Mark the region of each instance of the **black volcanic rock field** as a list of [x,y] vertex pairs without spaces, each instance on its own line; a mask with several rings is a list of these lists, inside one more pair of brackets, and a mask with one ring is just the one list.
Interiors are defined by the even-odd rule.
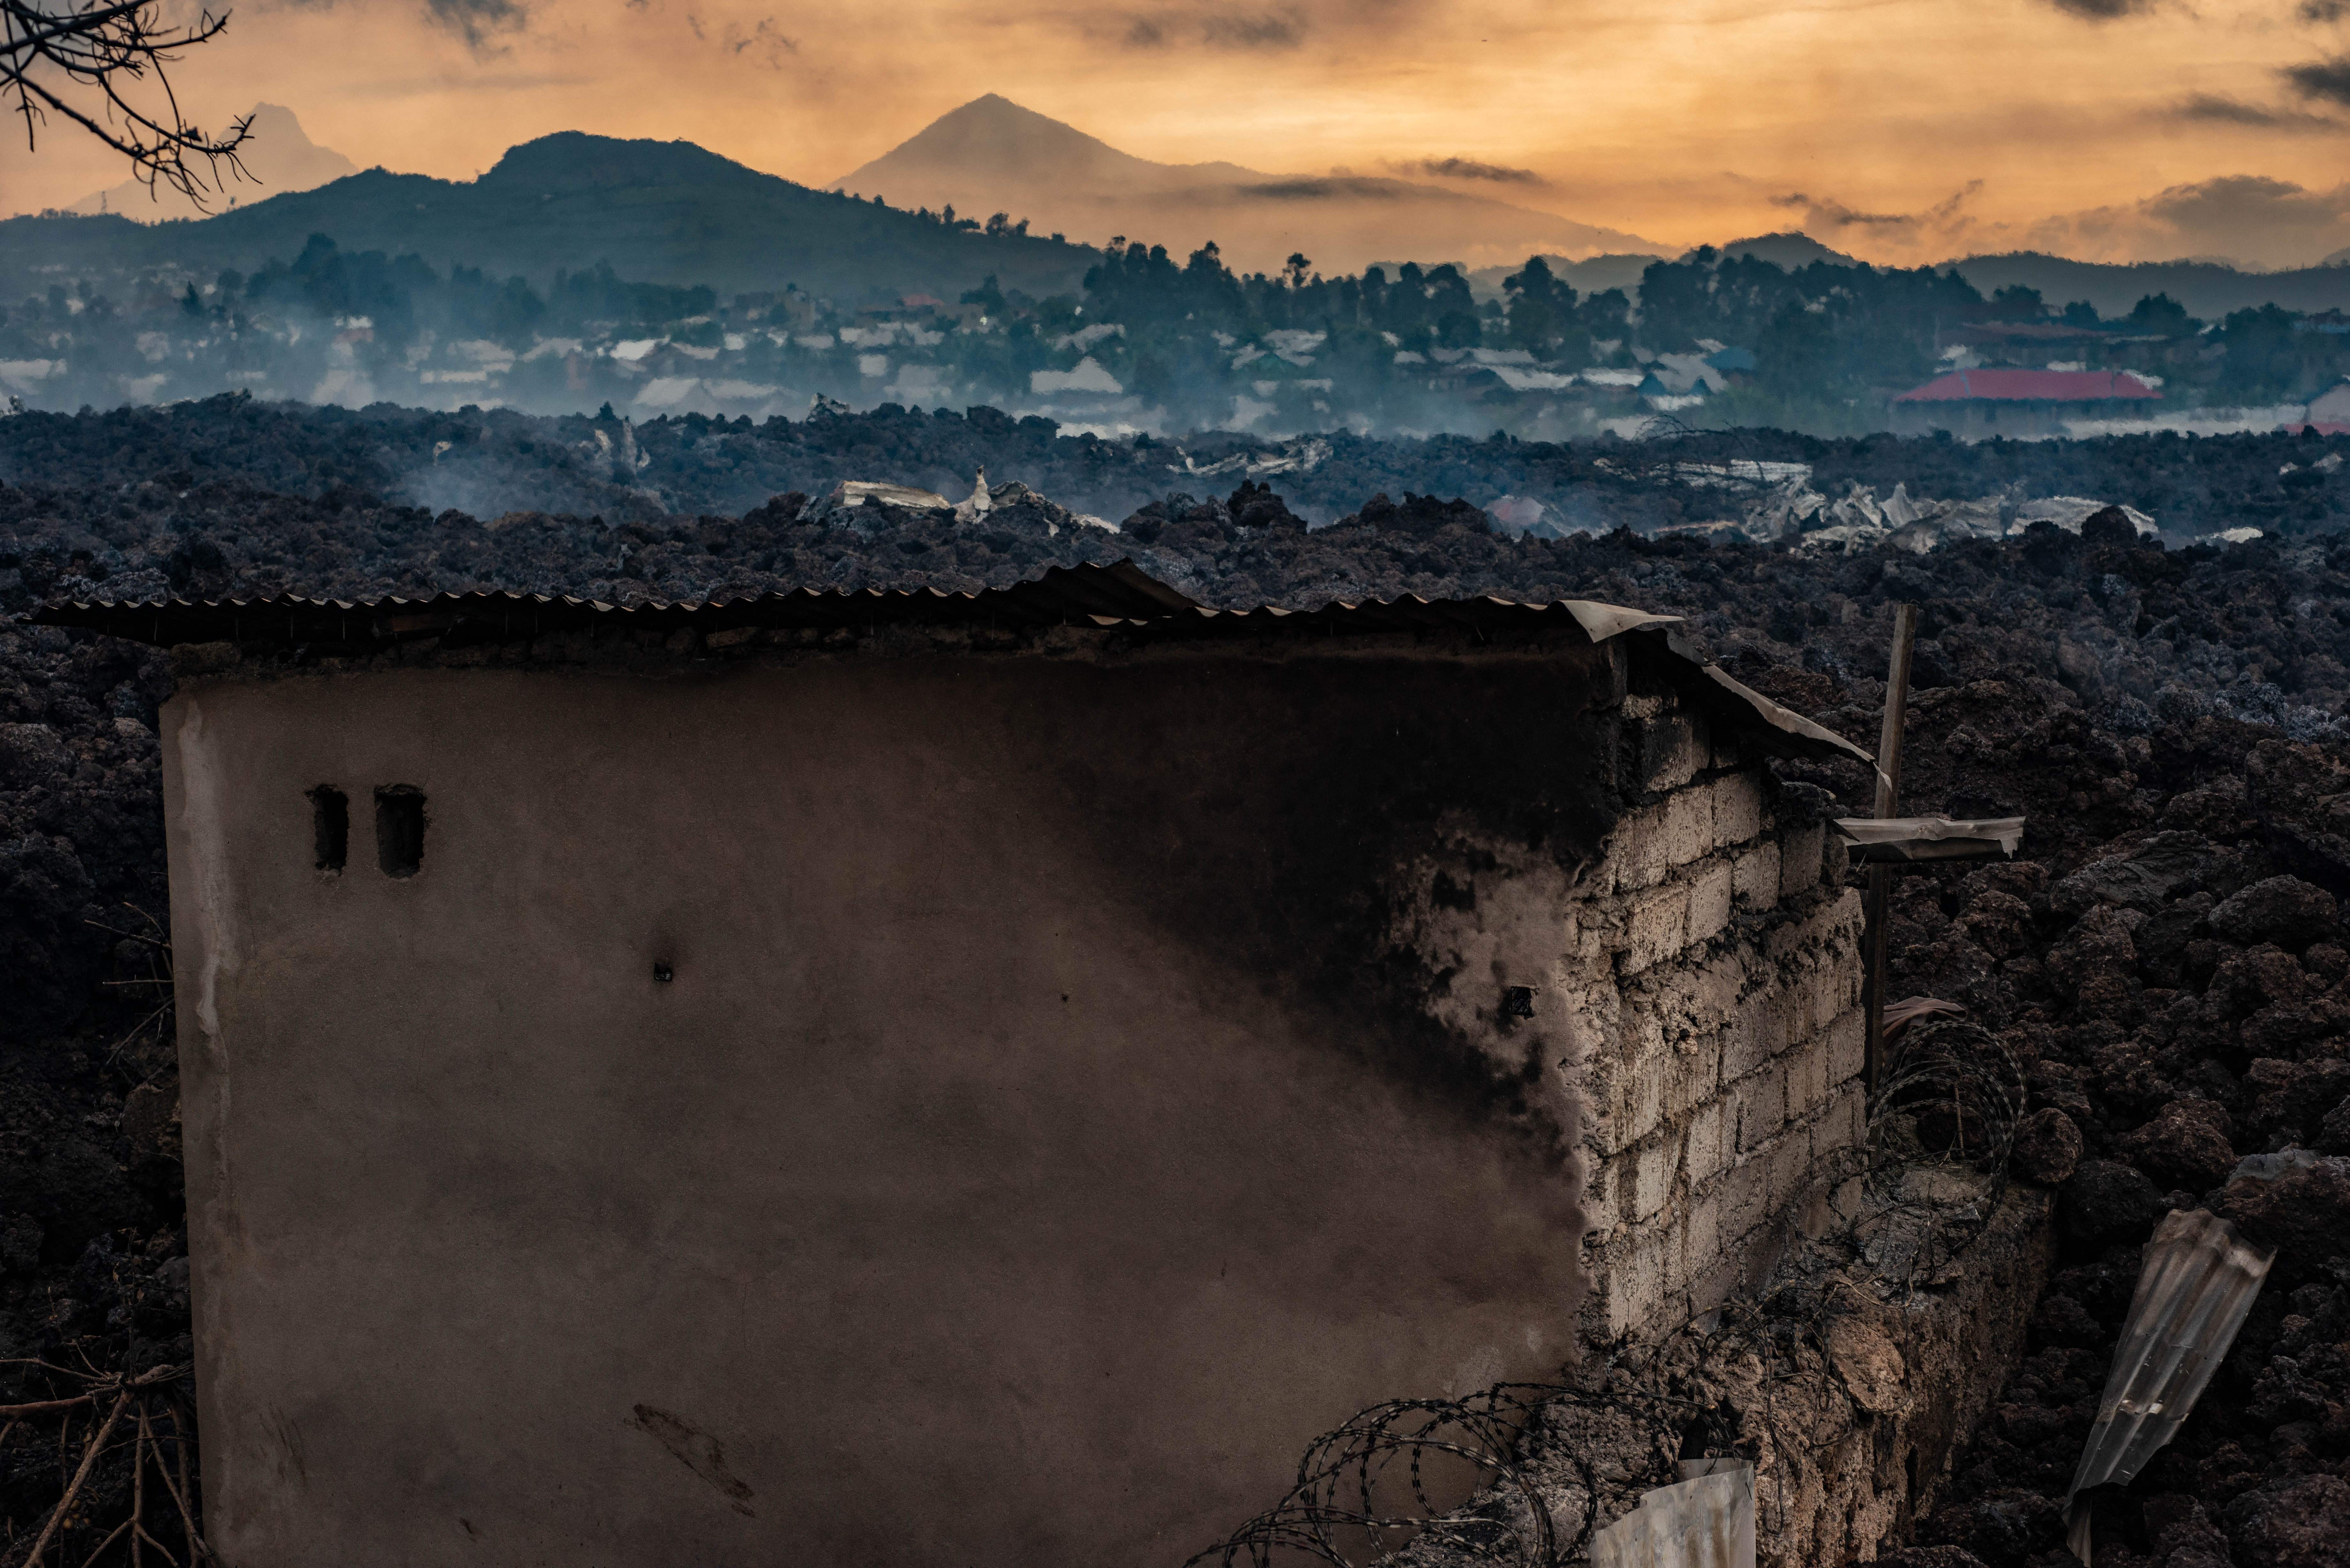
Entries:
[[[1961,1002],[2023,1062],[2033,1097],[2027,1173],[2055,1184],[2064,1251],[2021,1366],[1919,1529],[1920,1561],[2003,1568],[2064,1563],[2058,1516],[2153,1224],[2168,1209],[2209,1204],[2281,1251],[2249,1324],[2181,1435],[2101,1517],[2099,1568],[2320,1568],[2350,1563],[2350,489],[2339,467],[2287,485],[2340,442],[2281,437],[1964,448],[1929,441],[1747,442],[1833,481],[1968,499],[2014,486],[2129,504],[2186,535],[2260,526],[2258,541],[2168,548],[2107,519],[1933,549],[1815,550],[1649,533],[1720,514],[1716,493],[1674,482],[1672,463],[1721,458],[1703,443],[1574,448],[1333,439],[1310,466],[1239,443],[1176,448],[1059,438],[1039,421],[892,411],[761,426],[292,410],[227,399],[120,415],[0,419],[0,610],[16,616],[55,597],[421,594],[487,587],[671,600],[795,587],[1006,585],[1056,563],[1127,558],[1206,602],[1295,605],[1394,595],[1597,598],[1687,616],[1693,637],[1736,677],[1864,743],[1877,736],[1892,603],[1920,606],[1904,808],[2031,819],[2016,861],[1903,875],[1891,934],[1896,990]],[[0,1355],[140,1368],[188,1358],[167,940],[156,712],[169,682],[156,652],[12,620],[0,626]],[[997,486],[984,516],[816,505],[837,479],[889,479],[965,495],[981,463]],[[57,1445],[21,1438],[0,1448],[0,1509],[20,1539],[58,1498]],[[1505,491],[1545,498],[1596,531],[1561,540],[1503,538],[1473,504]],[[1858,766],[1787,769],[1865,815],[1867,782]],[[2286,1175],[2267,1185],[2230,1179],[2242,1156],[2291,1149]],[[47,1397],[54,1375],[14,1366],[0,1397]],[[101,1472],[89,1517],[114,1519]],[[68,1533],[78,1562],[103,1532]]]

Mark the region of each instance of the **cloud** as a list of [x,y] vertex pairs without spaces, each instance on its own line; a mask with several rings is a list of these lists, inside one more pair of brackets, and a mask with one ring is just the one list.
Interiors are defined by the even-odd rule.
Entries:
[[461,37],[471,50],[482,51],[494,35],[520,30],[526,23],[527,12],[519,0],[423,0],[425,12],[435,25]]
[[1212,46],[1253,49],[1295,47],[1303,39],[1305,29],[1303,20],[1294,14],[1276,12],[1253,16],[1237,14],[1211,15],[1201,21],[1203,41]]
[[1410,194],[1408,189],[1390,182],[1347,178],[1310,178],[1263,182],[1234,187],[1242,194],[1269,201],[1288,202],[1321,201],[1346,198],[1382,200],[1401,200]]
[[2336,131],[2350,128],[2344,121],[2302,109],[2251,103],[2218,95],[2198,93],[2160,111],[2161,118],[2189,122],[2227,124],[2293,131]]
[[1545,187],[1549,182],[1532,170],[1489,163],[1456,156],[1391,162],[1386,166],[1405,172],[1415,172],[1439,178]]
[[2350,13],[2350,0],[2304,0],[2299,9],[2301,20],[2314,24],[2323,25],[2335,23]]
[[2153,8],[2153,0],[2050,0],[2057,8],[2074,16],[2091,21],[2113,21],[2127,16],[2147,12]]
[[2321,256],[2350,243],[2350,182],[2320,192],[2272,177],[2244,174],[2173,186],[2135,203],[2086,210],[2044,220],[2001,238],[2016,246],[2108,261],[2152,261],[2191,257],[2219,257],[2258,267],[2310,266]]
[[729,52],[771,69],[781,69],[789,57],[799,52],[798,41],[782,33],[774,16],[764,16],[747,29],[738,23],[730,23],[720,38],[722,47]]
[[1920,213],[1874,213],[1856,210],[1832,197],[1816,197],[1801,192],[1791,192],[1768,198],[1773,206],[1804,210],[1803,228],[1807,232],[1818,227],[1839,232],[1859,228],[1898,238],[1945,234],[1967,225],[1959,213],[1964,202],[1981,189],[1983,182],[1979,179],[1970,181],[1947,199]]
[[2350,55],[2338,55],[2286,67],[2280,73],[2303,97],[2350,108]]
[[[529,21],[529,6],[522,0],[420,0],[419,10],[432,27],[457,36],[475,54],[494,53],[494,40],[497,35],[522,32]],[[332,10],[339,0],[281,0],[284,4],[312,10]]]
[[1191,14],[1167,12],[1129,15],[1121,40],[1128,49],[1157,50],[1191,42],[1207,48],[1272,51],[1292,50],[1303,43],[1310,28],[1307,19],[1297,9],[1285,7],[1262,11],[1220,10]]

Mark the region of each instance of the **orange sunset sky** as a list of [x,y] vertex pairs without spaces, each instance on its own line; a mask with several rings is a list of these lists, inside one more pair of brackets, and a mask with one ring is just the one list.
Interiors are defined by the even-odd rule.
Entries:
[[[820,185],[886,151],[946,110],[990,90],[1159,161],[1227,160],[1273,172],[1419,173],[1427,160],[1467,159],[1506,176],[1455,184],[1677,245],[1793,227],[1873,260],[1914,261],[2029,245],[2105,260],[2222,254],[2256,265],[2307,265],[2350,243],[2350,0],[1301,0],[1297,3],[1017,6],[973,0],[242,0],[226,38],[189,55],[173,79],[201,118],[216,122],[264,100],[291,107],[313,139],[364,165],[469,179],[515,142],[559,130],[695,141],[765,171]],[[125,177],[120,162],[55,125],[29,155],[19,135],[0,160],[0,212],[62,205]]]

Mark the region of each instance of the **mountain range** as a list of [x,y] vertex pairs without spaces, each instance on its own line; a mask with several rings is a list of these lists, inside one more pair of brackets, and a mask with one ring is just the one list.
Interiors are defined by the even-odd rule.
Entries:
[[1640,236],[1422,182],[1348,174],[1274,174],[1227,162],[1167,165],[1134,156],[1073,127],[989,93],[948,113],[887,153],[833,182],[831,189],[884,197],[894,205],[943,207],[983,217],[997,211],[1098,244],[1118,235],[1165,244],[1178,257],[1212,239],[1228,265],[1243,270],[1277,270],[1292,253],[1303,253],[1325,274],[1353,273],[1383,259],[1518,264],[1538,251],[1583,258],[1602,253],[1662,250]]
[[[1273,270],[1294,250],[1327,275],[1377,264],[1466,262],[1482,293],[1538,252],[1577,290],[1636,289],[1642,268],[1674,253],[1632,234],[1415,182],[1348,176],[1279,177],[1228,163],[1162,164],[1134,157],[1071,127],[990,95],[950,112],[897,148],[821,191],[759,171],[694,145],[561,132],[518,145],[470,182],[367,169],[202,217],[140,223],[120,214],[115,191],[80,204],[98,215],[47,214],[0,220],[0,301],[79,278],[109,290],[161,271],[203,278],[297,256],[312,234],[328,234],[345,251],[413,252],[442,269],[460,265],[539,281],[607,262],[623,279],[737,293],[799,288],[851,306],[921,291],[950,299],[988,276],[1035,296],[1076,291],[1099,244],[1120,234],[1185,251],[1212,238],[1232,265]],[[2210,262],[2095,264],[2030,252],[1950,262],[1984,295],[2012,284],[2037,287],[2051,306],[2085,298],[2113,317],[2148,294],[2166,293],[2204,320],[2271,301],[2300,311],[2350,307],[2350,265],[2257,274]],[[269,184],[291,186],[349,161],[311,142],[289,110],[260,107],[254,164]],[[1786,265],[1863,264],[1801,234],[1773,234],[1721,247]],[[967,219],[999,212],[1030,219],[1030,233],[986,234],[909,210],[952,205]]]
[[849,303],[968,287],[988,275],[1038,296],[1076,290],[1093,253],[1040,237],[982,234],[782,180],[684,141],[627,140],[564,131],[515,146],[476,181],[456,182],[374,169],[197,220],[140,223],[120,216],[34,216],[0,221],[0,297],[16,297],[67,276],[120,277],[169,266],[200,276],[298,255],[310,234],[327,234],[348,251],[412,252],[438,267],[462,265],[543,282],[559,269],[582,270],[605,261],[629,281],[711,286],[723,293],[797,287]]
[[[255,106],[248,125],[249,139],[240,155],[243,178],[224,170],[224,188],[207,204],[213,209],[232,208],[284,192],[306,191],[359,171],[359,166],[342,153],[313,143],[291,109],[265,103]],[[86,197],[65,210],[78,215],[117,213],[142,222],[203,217],[206,213],[186,196],[166,186],[151,188],[134,179]]]

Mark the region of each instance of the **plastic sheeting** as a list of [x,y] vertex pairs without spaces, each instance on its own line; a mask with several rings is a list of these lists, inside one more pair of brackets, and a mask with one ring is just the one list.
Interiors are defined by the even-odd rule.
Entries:
[[2146,1250],[2139,1279],[2095,1423],[2066,1497],[2067,1545],[2085,1565],[2090,1562],[2092,1510],[2076,1502],[2078,1493],[2101,1485],[2128,1482],[2180,1427],[2232,1344],[2273,1262],[2274,1250],[2249,1243],[2227,1221],[2205,1210],[2174,1210],[2164,1219]]
[[1591,1568],[1755,1568],[1756,1548],[1753,1466],[1739,1459],[1682,1461],[1682,1481],[1646,1492],[1638,1510],[1593,1535],[1590,1551]]

